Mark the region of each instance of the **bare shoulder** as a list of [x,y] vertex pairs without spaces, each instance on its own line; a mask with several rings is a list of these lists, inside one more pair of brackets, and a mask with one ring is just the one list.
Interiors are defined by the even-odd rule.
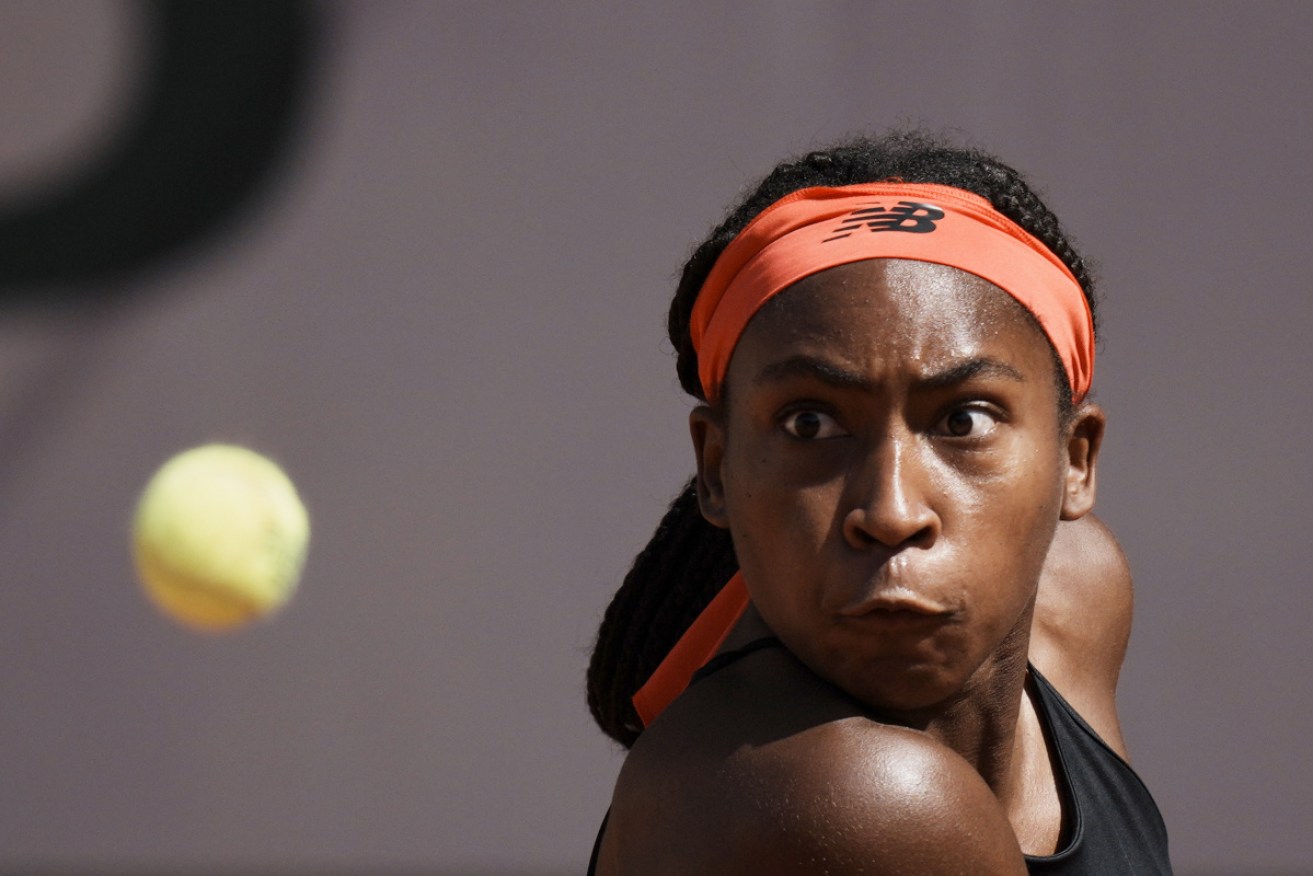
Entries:
[[1060,523],[1041,576],[1030,645],[1031,661],[1111,746],[1126,754],[1115,712],[1115,690],[1131,632],[1133,608],[1132,576],[1125,555],[1109,528],[1091,514],[1076,521]]
[[[697,872],[735,874],[961,873],[1024,874],[1024,861],[1007,818],[992,791],[964,759],[923,733],[872,721],[844,697],[778,651],[753,657],[756,667],[732,667],[703,682],[662,716],[638,741],[627,760],[617,787],[599,869],[600,873],[648,874]],[[753,673],[768,673],[774,696],[764,697]]]

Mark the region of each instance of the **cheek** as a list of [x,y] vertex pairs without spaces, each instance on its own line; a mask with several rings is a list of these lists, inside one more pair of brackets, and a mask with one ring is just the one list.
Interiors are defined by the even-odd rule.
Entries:
[[1032,596],[1059,517],[1063,481],[1057,451],[1042,431],[1039,435],[1018,431],[1012,439],[978,453],[942,454],[931,457],[927,467],[928,496],[940,527],[935,544],[923,558],[938,580],[953,582],[964,601],[971,601],[979,611],[1009,615]]
[[751,555],[765,555],[775,564],[801,565],[819,551],[834,529],[833,516],[839,485],[811,485],[801,489],[768,472],[746,471],[726,479],[726,510],[730,530],[742,562]]
[[832,474],[824,479],[802,477],[797,471],[778,464],[778,457],[767,454],[759,447],[748,447],[745,442],[736,448],[737,454],[727,454],[724,471],[725,509],[739,562],[748,580],[766,585],[771,580],[794,581],[821,568],[823,558],[839,533],[835,516],[844,487],[842,479]]
[[1061,483],[1052,465],[1026,468],[1017,476],[971,485],[970,498],[959,506],[963,509],[960,518],[945,520],[944,540],[970,563],[989,570],[998,596],[1008,603],[1022,602],[1029,598],[1038,582],[1040,571],[1056,528],[1060,508]]
[[947,507],[955,505],[964,510],[1021,518],[1033,516],[1057,515],[1064,482],[1065,468],[1056,444],[1046,430],[1012,429],[1000,440],[983,449],[957,452],[950,448],[936,455],[929,455],[935,489],[949,499]]

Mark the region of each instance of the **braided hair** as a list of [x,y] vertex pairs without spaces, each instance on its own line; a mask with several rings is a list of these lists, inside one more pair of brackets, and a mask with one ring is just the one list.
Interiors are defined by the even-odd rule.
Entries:
[[[814,186],[838,186],[894,180],[910,183],[939,183],[977,194],[1048,247],[1069,269],[1080,284],[1093,314],[1095,307],[1092,272],[1062,230],[1058,220],[1016,170],[991,155],[918,132],[897,132],[878,138],[860,137],[779,165],[698,245],[685,265],[668,316],[668,336],[677,353],[676,369],[683,390],[705,402],[689,328],[694,303],[715,261],[737,234],[760,212],[790,192]],[[587,699],[593,717],[605,733],[628,748],[643,729],[630,699],[738,567],[729,533],[708,523],[701,515],[692,480],[674,500],[649,543],[637,557],[603,617],[587,674]],[[1055,375],[1061,419],[1066,420],[1075,412],[1070,386],[1055,350]]]

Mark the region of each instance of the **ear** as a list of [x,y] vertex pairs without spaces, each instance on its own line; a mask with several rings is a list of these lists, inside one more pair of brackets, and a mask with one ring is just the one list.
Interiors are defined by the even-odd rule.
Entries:
[[1069,430],[1066,445],[1066,458],[1067,466],[1060,519],[1069,521],[1081,518],[1091,510],[1095,502],[1097,461],[1106,424],[1106,415],[1097,404],[1082,404],[1078,408]]
[[690,412],[689,423],[697,464],[696,486],[700,509],[704,518],[713,525],[723,529],[728,528],[728,519],[725,509],[725,496],[722,472],[725,444],[725,435],[722,420],[716,411],[705,405],[699,405]]

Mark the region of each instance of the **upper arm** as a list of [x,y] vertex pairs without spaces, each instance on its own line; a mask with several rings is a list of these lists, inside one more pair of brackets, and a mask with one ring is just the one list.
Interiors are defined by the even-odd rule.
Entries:
[[922,734],[860,720],[823,725],[790,737],[740,748],[713,768],[680,772],[678,800],[650,787],[643,806],[631,809],[607,853],[619,873],[807,874],[1013,874],[1025,874],[1024,861],[1009,822],[992,791],[964,759]]
[[1125,755],[1115,709],[1115,692],[1130,635],[1133,609],[1132,576],[1124,554],[1109,528],[1091,514],[1078,520],[1060,523],[1041,574],[1031,638],[1030,659],[1099,734],[1114,748]]
[[705,872],[795,874],[1024,874],[1024,861],[1011,827],[996,797],[974,769],[955,753],[919,734],[884,727],[880,746],[854,745],[842,738],[843,727],[831,728],[828,740],[813,740],[806,756],[764,752],[744,766],[757,793],[741,795],[730,817],[732,841],[722,845],[723,857]]

